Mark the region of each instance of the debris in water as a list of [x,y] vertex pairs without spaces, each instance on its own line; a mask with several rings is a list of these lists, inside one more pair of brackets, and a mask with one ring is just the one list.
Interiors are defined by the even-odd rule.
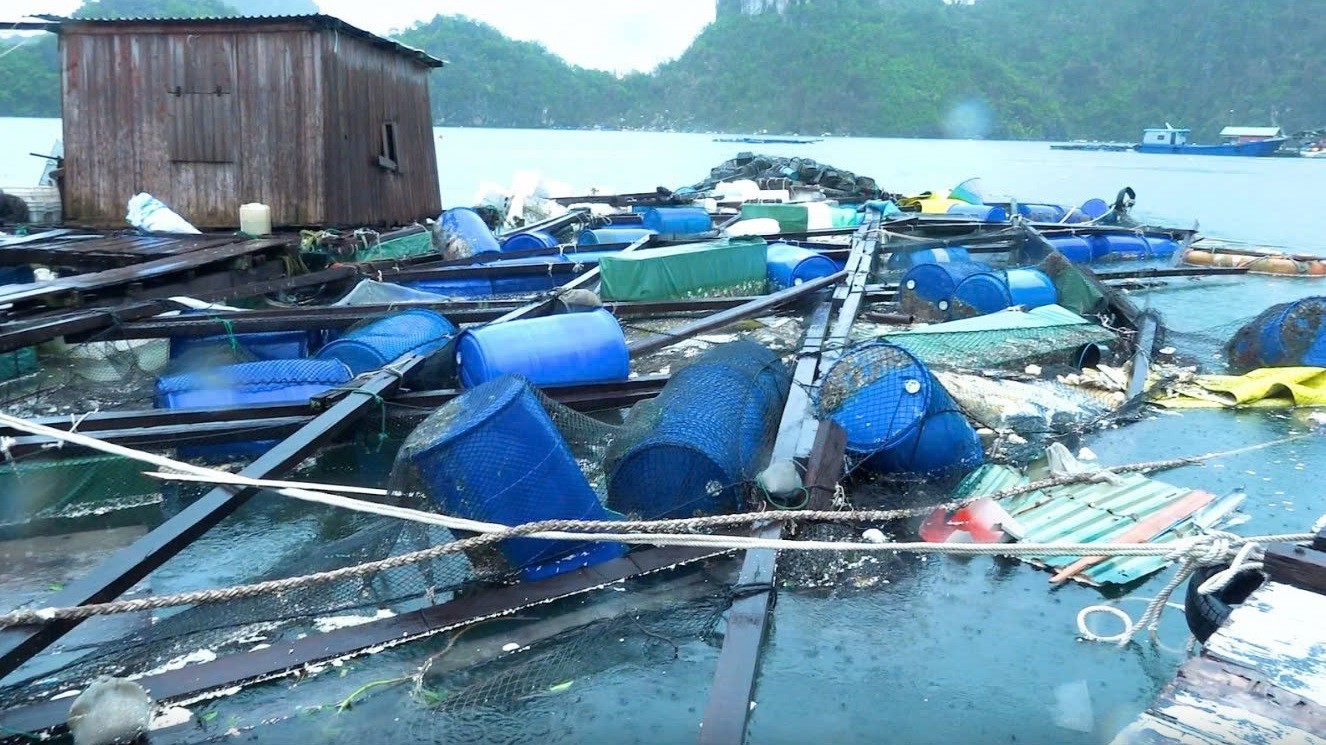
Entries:
[[74,702],[70,709],[68,723],[75,745],[109,745],[132,742],[148,731],[153,703],[146,691],[136,683],[122,678],[101,678],[91,684]]
[[1094,732],[1094,718],[1088,685],[1083,679],[1059,686],[1055,689],[1056,702],[1053,722],[1059,727],[1077,732],[1088,733]]

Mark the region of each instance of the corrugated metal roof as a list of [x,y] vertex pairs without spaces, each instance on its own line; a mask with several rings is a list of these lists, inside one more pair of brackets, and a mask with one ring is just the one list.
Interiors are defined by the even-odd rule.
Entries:
[[1222,129],[1220,137],[1276,137],[1284,135],[1280,127],[1251,127],[1229,126]]
[[[1110,542],[1114,537],[1192,491],[1136,474],[1120,474],[1121,484],[1091,483],[1054,487],[1003,500],[999,503],[1017,520],[1024,530],[1021,541],[1031,543],[1069,542],[1074,543]],[[1092,565],[1074,578],[1092,584],[1127,584],[1165,568],[1164,557],[1117,557]],[[957,497],[988,495],[1047,477],[1047,471],[1037,469],[1024,474],[1006,466],[988,463],[970,476],[959,488]],[[1070,565],[1082,557],[1070,556],[1025,557],[1031,563],[1058,570]],[[1172,542],[1191,534],[1196,528],[1186,524],[1162,534],[1151,542]]]
[[31,16],[49,21],[54,25],[49,30],[60,33],[68,26],[71,31],[80,26],[129,26],[147,24],[178,26],[182,28],[240,23],[256,26],[281,23],[304,23],[315,29],[331,30],[365,40],[376,46],[402,55],[425,67],[434,68],[445,66],[445,62],[423,51],[377,35],[354,26],[334,16],[319,14],[185,18],[181,17],[146,17],[99,19],[88,19],[39,14]]

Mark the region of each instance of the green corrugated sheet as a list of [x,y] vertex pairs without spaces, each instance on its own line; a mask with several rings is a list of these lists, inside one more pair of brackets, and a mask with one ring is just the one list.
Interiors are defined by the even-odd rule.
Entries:
[[32,347],[25,347],[10,352],[0,353],[0,381],[5,381],[33,373],[38,370],[36,350]]
[[425,229],[419,232],[377,243],[356,252],[354,260],[359,262],[408,258],[430,253],[434,250],[431,233]]
[[606,300],[634,301],[753,295],[764,293],[766,278],[766,242],[758,237],[726,241],[689,244],[633,252],[616,256],[605,256],[600,261],[601,296]]
[[[1018,521],[1025,531],[1021,541],[1029,543],[1104,543],[1149,515],[1189,493],[1191,489],[1178,487],[1137,474],[1120,474],[1123,484],[1091,483],[1054,487],[1002,500],[1000,504]],[[957,489],[958,498],[992,494],[1049,476],[1044,469],[1030,471],[1025,475],[1007,466],[988,463],[968,476]],[[1094,565],[1083,571],[1077,578],[1095,584],[1127,584],[1160,570],[1166,565],[1164,557],[1116,557]],[[1057,570],[1070,565],[1082,557],[1049,556],[1024,558]],[[1170,530],[1152,542],[1171,542],[1183,537],[1185,530]]]

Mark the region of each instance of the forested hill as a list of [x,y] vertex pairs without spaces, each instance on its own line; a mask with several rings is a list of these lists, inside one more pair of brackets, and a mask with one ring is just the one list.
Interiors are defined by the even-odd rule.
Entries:
[[[510,40],[489,26],[457,17],[438,17],[402,31],[397,38],[452,63],[433,76],[433,110],[438,121],[455,125],[542,127],[633,127],[819,134],[1136,140],[1142,127],[1167,123],[1194,128],[1196,139],[1208,141],[1226,124],[1260,125],[1277,123],[1289,130],[1326,125],[1326,59],[1316,51],[1326,46],[1326,17],[1319,0],[1265,0],[1256,4],[1201,0],[1165,4],[1154,0],[977,0],[971,5],[929,0],[816,0],[791,6],[784,15],[726,16],[708,27],[683,56],[650,73],[621,77],[570,66],[538,45]],[[0,87],[0,115],[58,116],[58,78],[50,42],[32,43],[7,55],[0,39],[0,80],[17,82]],[[98,0],[98,15],[117,5],[167,5],[178,15],[181,7],[213,8],[232,0]]]

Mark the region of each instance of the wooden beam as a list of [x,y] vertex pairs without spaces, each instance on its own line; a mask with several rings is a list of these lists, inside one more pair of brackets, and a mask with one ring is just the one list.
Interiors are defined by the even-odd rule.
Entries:
[[1265,568],[1272,581],[1284,583],[1306,590],[1326,595],[1326,552],[1289,544],[1274,544],[1266,548],[1264,562]]
[[808,494],[807,509],[814,510],[827,510],[832,508],[837,486],[843,477],[846,440],[846,431],[834,420],[820,420],[817,427],[815,441],[812,448],[812,454],[807,466],[804,484]]

